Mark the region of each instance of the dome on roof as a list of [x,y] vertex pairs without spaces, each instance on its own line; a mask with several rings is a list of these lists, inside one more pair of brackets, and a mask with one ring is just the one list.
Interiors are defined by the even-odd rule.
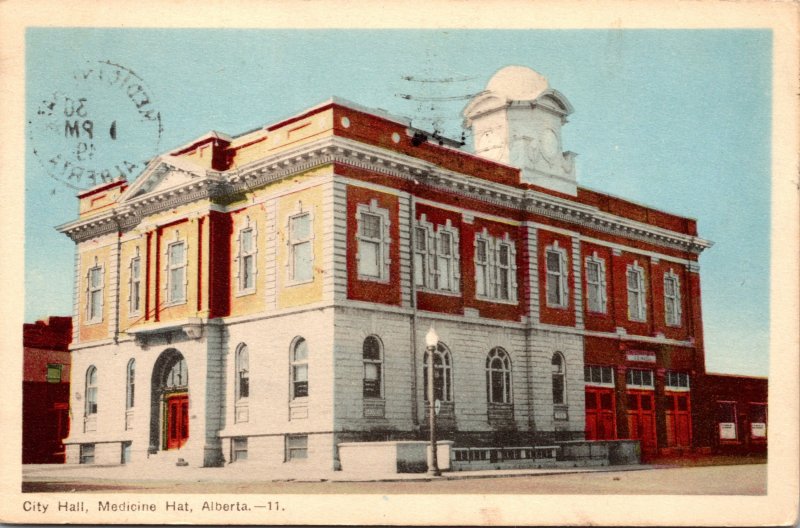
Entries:
[[503,68],[496,73],[490,80],[487,86],[487,90],[505,98],[510,101],[520,101],[533,100],[549,88],[548,80],[542,75],[528,67],[512,65]]

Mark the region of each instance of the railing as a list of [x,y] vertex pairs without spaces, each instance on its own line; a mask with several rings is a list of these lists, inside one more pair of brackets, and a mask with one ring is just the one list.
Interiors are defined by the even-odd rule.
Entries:
[[459,463],[498,463],[516,461],[555,460],[558,450],[558,446],[527,446],[525,447],[472,447],[452,448],[451,450],[453,461]]

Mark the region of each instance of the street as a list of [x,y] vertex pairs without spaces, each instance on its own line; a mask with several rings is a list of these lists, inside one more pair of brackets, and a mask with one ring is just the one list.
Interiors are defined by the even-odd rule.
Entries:
[[162,493],[335,494],[398,494],[421,493],[448,494],[591,494],[758,495],[766,493],[767,464],[744,464],[742,465],[691,467],[657,467],[650,469],[609,470],[550,474],[525,474],[497,477],[488,472],[479,476],[465,477],[455,472],[437,480],[413,479],[386,481],[270,481],[216,480],[209,469],[209,475],[193,474],[191,479],[136,479],[123,477],[119,479],[62,476],[24,475],[23,492],[96,492],[127,491],[142,493]]

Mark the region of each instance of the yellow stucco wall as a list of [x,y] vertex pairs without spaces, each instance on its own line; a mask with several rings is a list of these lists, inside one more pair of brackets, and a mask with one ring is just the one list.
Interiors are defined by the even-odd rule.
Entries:
[[[110,334],[109,323],[109,315],[113,307],[113,296],[110,290],[110,274],[115,263],[111,262],[111,250],[116,241],[116,233],[82,243],[80,250],[80,270],[78,275],[79,321],[79,342],[83,342],[108,338]],[[89,270],[97,265],[102,268],[103,299],[101,319],[96,322],[89,322],[88,317],[88,276]]]
[[[267,273],[265,271],[267,230],[265,225],[266,209],[266,204],[259,203],[231,213],[232,223],[232,229],[230,245],[231,263],[230,275],[231,295],[231,315],[243,315],[263,311],[265,307],[265,282]],[[255,252],[255,288],[251,290],[245,290],[241,289],[240,264],[240,232],[248,227],[254,230]]]

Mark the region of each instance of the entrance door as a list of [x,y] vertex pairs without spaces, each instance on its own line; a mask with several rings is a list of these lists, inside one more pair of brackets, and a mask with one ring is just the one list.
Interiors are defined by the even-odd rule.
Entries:
[[667,392],[665,395],[665,407],[667,434],[667,447],[689,447],[691,444],[691,425],[690,396],[688,392]]
[[631,439],[635,439],[640,440],[642,451],[644,453],[652,453],[656,451],[657,446],[655,424],[654,400],[652,392],[627,392],[628,410],[627,414],[629,435]]
[[167,401],[166,419],[167,427],[167,436],[166,449],[177,449],[183,446],[187,440],[189,434],[188,395],[183,394],[169,397]]
[[610,388],[599,388],[587,386],[585,390],[586,422],[586,440],[607,440],[616,438],[615,408],[614,401],[614,390]]

